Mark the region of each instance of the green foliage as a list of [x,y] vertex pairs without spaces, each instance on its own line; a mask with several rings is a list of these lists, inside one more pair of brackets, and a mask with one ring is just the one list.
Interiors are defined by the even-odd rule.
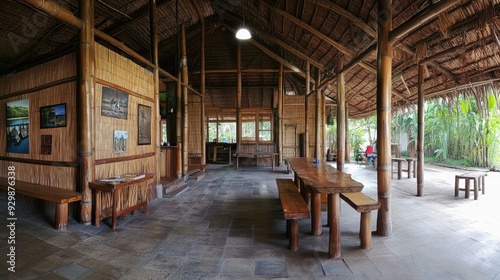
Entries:
[[29,116],[29,112],[28,108],[20,106],[7,106],[7,117],[10,118],[20,118],[27,117]]

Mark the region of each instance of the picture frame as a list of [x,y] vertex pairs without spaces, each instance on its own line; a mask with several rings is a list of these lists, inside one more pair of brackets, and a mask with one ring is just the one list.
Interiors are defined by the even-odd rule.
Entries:
[[40,107],[40,128],[43,129],[50,128],[65,127],[67,126],[66,109],[66,103],[62,103],[60,104],[52,105],[48,106]]
[[125,153],[127,152],[128,138],[128,131],[114,130],[113,137],[113,147],[114,153]]
[[146,145],[151,144],[151,118],[152,114],[151,107],[146,105],[138,104],[138,145]]
[[103,116],[121,119],[128,120],[128,105],[129,95],[122,91],[112,88],[106,86],[102,86],[101,112],[101,116]]
[[7,153],[18,153],[29,154],[29,111],[29,99],[25,99],[23,100],[19,100],[6,103],[6,123],[7,135],[6,139]]

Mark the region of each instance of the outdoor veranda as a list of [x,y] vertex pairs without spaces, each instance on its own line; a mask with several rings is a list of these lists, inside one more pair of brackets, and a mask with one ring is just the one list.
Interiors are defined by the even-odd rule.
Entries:
[[[157,199],[149,203],[147,214],[137,213],[119,218],[117,229],[111,230],[106,219],[100,227],[82,225],[71,218],[66,231],[57,231],[47,225],[47,217],[21,204],[17,207],[16,240],[16,273],[9,273],[3,261],[0,278],[15,279],[258,279],[280,278],[301,279],[500,279],[500,221],[498,202],[500,191],[495,184],[500,178],[500,172],[488,172],[486,194],[480,195],[478,200],[464,198],[463,191],[458,198],[454,198],[454,176],[464,170],[425,165],[425,196],[416,197],[416,178],[392,181],[392,235],[384,237],[373,234],[373,248],[365,251],[359,248],[359,214],[342,201],[341,218],[342,258],[330,259],[327,252],[328,228],[324,226],[322,236],[311,236],[310,220],[299,221],[299,251],[293,252],[287,248],[288,241],[285,235],[285,222],[280,211],[275,178],[292,178],[292,174],[285,174],[286,167],[279,167],[273,172],[270,168],[249,166],[237,170],[231,165],[209,165],[205,177],[197,181],[189,181],[189,187],[174,197]],[[376,199],[376,170],[356,163],[347,163],[344,170],[365,186],[363,192]],[[7,240],[8,233],[5,228],[1,232],[2,239]],[[376,210],[372,219],[372,229],[375,230]],[[2,248],[6,255],[8,246],[5,241]],[[6,220],[6,211],[1,211],[1,219]],[[2,207],[7,208],[6,200],[0,200]]]

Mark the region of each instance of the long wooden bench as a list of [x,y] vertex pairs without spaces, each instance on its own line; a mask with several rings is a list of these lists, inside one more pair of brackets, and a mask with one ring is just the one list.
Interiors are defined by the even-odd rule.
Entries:
[[20,194],[39,199],[56,203],[55,216],[53,227],[59,230],[65,230],[68,222],[68,205],[69,203],[83,200],[83,194],[75,191],[26,182],[16,180],[14,186],[9,185],[7,178],[0,178],[0,188],[8,191],[12,191],[12,187],[15,189],[15,194]]
[[371,238],[371,211],[379,208],[381,204],[370,197],[360,192],[355,192],[353,193],[341,193],[340,197],[352,207],[357,211],[361,213],[360,226],[360,230],[359,235],[361,243],[361,248],[366,249],[370,249],[372,245]]
[[278,187],[281,206],[285,219],[287,223],[287,235],[289,239],[289,249],[296,252],[299,248],[298,241],[298,220],[302,219],[306,219],[310,218],[310,213],[309,209],[302,196],[299,192],[293,180],[289,179],[276,179]]

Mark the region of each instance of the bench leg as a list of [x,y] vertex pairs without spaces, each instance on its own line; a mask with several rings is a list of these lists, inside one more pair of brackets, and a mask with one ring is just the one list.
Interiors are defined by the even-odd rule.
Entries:
[[293,251],[297,251],[299,249],[298,242],[298,221],[294,219],[295,220],[287,220],[287,225],[289,221],[290,222],[289,245],[289,249]]
[[398,161],[398,180],[401,180],[402,176],[402,165],[401,161]]
[[68,218],[68,205],[69,204],[66,203],[62,204],[56,204],[56,211],[55,215],[54,228],[60,230],[65,230],[67,226]]
[[465,197],[467,200],[470,196],[470,181],[469,179],[465,179]]
[[474,179],[474,200],[477,200],[478,198],[478,180],[476,179]]
[[371,212],[362,212],[361,214],[360,227],[360,233],[361,248],[364,249],[371,249],[372,245],[371,238]]
[[459,193],[459,179],[456,175],[455,180],[455,197],[458,197]]
[[485,194],[485,176],[483,176],[480,178],[481,182],[482,190],[482,194]]

